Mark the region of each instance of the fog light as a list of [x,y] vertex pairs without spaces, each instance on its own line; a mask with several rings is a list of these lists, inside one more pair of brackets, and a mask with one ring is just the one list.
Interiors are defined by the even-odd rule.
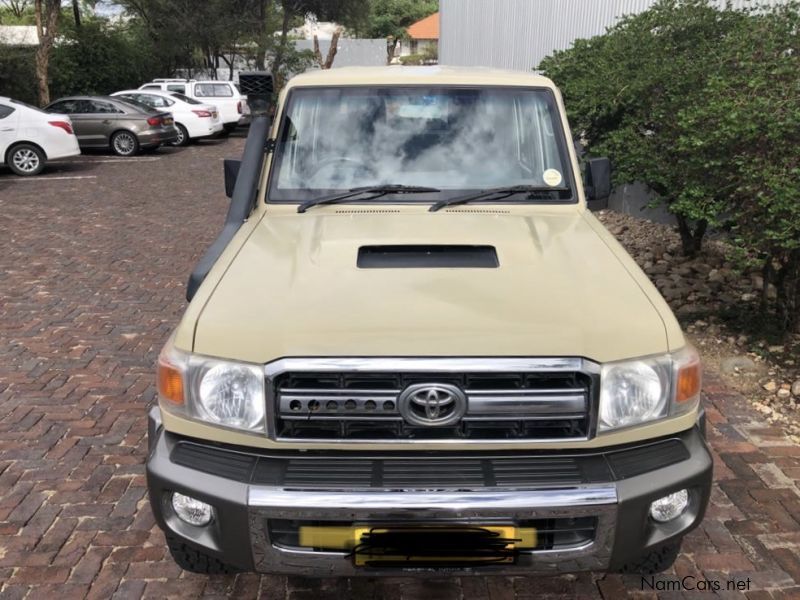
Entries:
[[191,497],[178,493],[173,493],[172,498],[172,506],[177,516],[186,523],[197,526],[205,526],[211,522],[213,514],[213,509],[211,505]]
[[650,514],[653,519],[659,522],[667,522],[681,515],[687,508],[689,501],[689,495],[688,490],[684,489],[677,492],[670,494],[652,502],[650,509]]

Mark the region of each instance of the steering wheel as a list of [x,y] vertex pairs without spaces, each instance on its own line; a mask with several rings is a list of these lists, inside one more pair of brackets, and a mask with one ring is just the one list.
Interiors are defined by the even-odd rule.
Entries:
[[339,163],[349,163],[349,168],[361,168],[374,173],[374,170],[370,164],[357,159],[341,156],[335,156],[323,160],[318,163],[312,172],[308,177],[313,180],[323,169]]

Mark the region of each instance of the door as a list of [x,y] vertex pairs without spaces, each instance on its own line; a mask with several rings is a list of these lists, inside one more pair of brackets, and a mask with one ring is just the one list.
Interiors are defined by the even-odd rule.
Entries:
[[48,112],[65,114],[69,116],[72,122],[73,129],[78,141],[80,147],[95,147],[101,145],[97,138],[97,131],[92,119],[90,100],[82,99],[67,99],[51,104],[47,109]]
[[12,107],[0,102],[0,163],[4,163],[6,151],[9,147],[17,138],[17,125],[19,118],[19,111]]
[[110,102],[94,99],[88,100],[90,113],[90,128],[92,139],[97,141],[97,145],[102,146],[108,146],[110,143],[110,138],[113,133],[121,128],[124,128],[121,122],[125,117],[125,113]]

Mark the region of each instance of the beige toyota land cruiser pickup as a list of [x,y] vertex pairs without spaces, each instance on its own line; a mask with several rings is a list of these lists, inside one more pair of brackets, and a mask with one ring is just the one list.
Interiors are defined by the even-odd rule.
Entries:
[[702,520],[712,483],[712,461],[705,442],[698,356],[654,286],[589,210],[610,194],[609,162],[601,158],[578,163],[560,94],[550,80],[530,74],[477,69],[389,67],[336,69],[298,75],[287,84],[273,109],[269,74],[245,74],[240,82],[255,115],[241,161],[226,161],[226,188],[232,198],[225,226],[189,278],[189,306],[158,359],[158,404],[149,414],[148,486],[152,508],[177,564],[190,571],[217,573],[241,570],[301,575],[512,574],[594,570],[649,573],[669,568],[679,551],[681,538]]

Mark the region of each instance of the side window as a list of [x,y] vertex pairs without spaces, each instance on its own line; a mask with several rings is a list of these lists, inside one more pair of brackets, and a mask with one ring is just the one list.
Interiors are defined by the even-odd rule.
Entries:
[[48,112],[52,112],[69,114],[73,114],[81,112],[78,106],[79,102],[75,100],[66,100],[64,101],[57,102],[49,106]]
[[233,92],[230,86],[226,84],[205,83],[195,84],[195,97],[233,97]]
[[3,119],[10,115],[10,114],[14,112],[14,109],[10,107],[0,104],[0,119]]
[[174,92],[178,92],[185,95],[186,89],[184,85],[170,84],[165,87],[167,87],[167,91]]
[[233,97],[233,91],[228,84],[214,84],[214,95],[220,97]]
[[162,97],[148,94],[140,94],[133,98],[133,99],[155,108],[161,108],[169,106],[171,103],[170,101]]
[[154,84],[150,85],[146,85],[141,88],[141,89],[148,90],[161,90],[161,86],[157,84]]
[[121,112],[113,105],[107,102],[100,101],[96,100],[91,100],[90,103],[92,113],[101,113],[105,114],[112,113],[117,113]]

